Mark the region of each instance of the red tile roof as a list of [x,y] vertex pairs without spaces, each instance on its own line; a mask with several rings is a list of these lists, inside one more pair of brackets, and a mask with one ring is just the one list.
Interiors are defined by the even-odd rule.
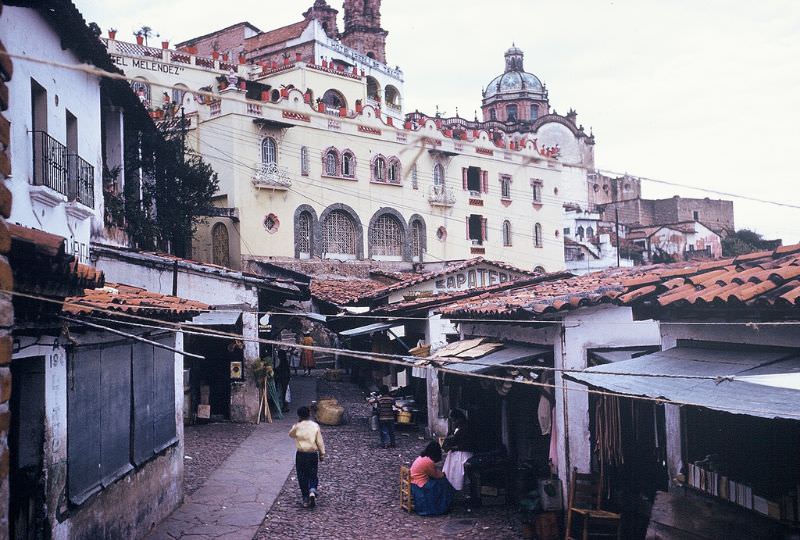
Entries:
[[378,270],[370,271],[371,278],[350,278],[318,280],[314,279],[311,284],[312,296],[339,305],[351,304],[379,299],[393,292],[421,283],[432,280],[482,264],[494,266],[504,270],[525,276],[532,277],[540,275],[513,266],[503,262],[486,260],[482,256],[449,265],[437,271],[419,273],[399,272],[389,272]]
[[525,318],[532,319],[580,307],[612,302],[625,305],[647,305],[653,308],[685,308],[714,307],[736,309],[754,307],[759,309],[772,308],[782,310],[800,308],[800,244],[782,247],[773,251],[743,255],[736,258],[700,263],[675,263],[640,267],[611,269],[576,277],[498,292],[491,292],[446,306],[440,311],[452,317],[473,317],[489,315],[499,318]]
[[308,25],[310,21],[304,20],[269,31],[258,34],[245,40],[245,49],[248,52],[285,42],[289,40],[298,38],[303,32]]
[[207,304],[174,296],[160,294],[140,288],[122,284],[107,284],[107,287],[85,290],[84,295],[70,297],[65,300],[63,312],[70,315],[92,315],[100,317],[114,316],[106,312],[111,311],[123,315],[131,315],[139,317],[149,317],[172,320],[185,320],[211,308]]

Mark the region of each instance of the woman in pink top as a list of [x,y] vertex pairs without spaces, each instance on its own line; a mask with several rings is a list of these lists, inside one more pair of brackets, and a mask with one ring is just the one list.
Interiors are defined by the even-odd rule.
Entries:
[[438,470],[435,464],[442,459],[442,453],[440,445],[435,441],[431,441],[412,464],[410,472],[412,494],[414,498],[414,509],[417,514],[424,516],[440,515],[449,511],[454,495],[454,490],[443,473]]

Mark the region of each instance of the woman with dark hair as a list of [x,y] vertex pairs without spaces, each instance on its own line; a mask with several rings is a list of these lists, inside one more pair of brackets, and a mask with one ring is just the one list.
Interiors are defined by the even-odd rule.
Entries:
[[464,486],[464,463],[473,456],[475,450],[474,435],[465,415],[460,409],[453,409],[450,414],[450,434],[443,443],[443,447],[448,453],[443,467],[443,471],[456,491],[462,490]]
[[453,500],[454,491],[444,474],[436,468],[436,463],[442,460],[441,446],[435,441],[431,441],[414,461],[411,467],[410,472],[412,494],[414,498],[414,509],[417,514],[423,516],[431,516],[440,515],[448,512]]

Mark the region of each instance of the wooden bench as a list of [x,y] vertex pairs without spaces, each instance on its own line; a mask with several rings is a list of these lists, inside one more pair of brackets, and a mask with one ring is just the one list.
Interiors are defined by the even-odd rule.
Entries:
[[410,468],[405,465],[401,465],[400,470],[400,507],[409,513],[413,513],[414,507],[413,494],[411,488]]

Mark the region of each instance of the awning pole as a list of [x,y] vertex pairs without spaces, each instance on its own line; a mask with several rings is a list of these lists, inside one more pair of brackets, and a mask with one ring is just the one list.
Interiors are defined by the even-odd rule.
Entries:
[[118,335],[153,345],[158,348],[164,349],[184,356],[203,360],[205,357],[191,353],[186,352],[142,337],[111,328],[81,320],[61,316],[62,319],[73,323],[85,325],[97,329],[103,330]]

